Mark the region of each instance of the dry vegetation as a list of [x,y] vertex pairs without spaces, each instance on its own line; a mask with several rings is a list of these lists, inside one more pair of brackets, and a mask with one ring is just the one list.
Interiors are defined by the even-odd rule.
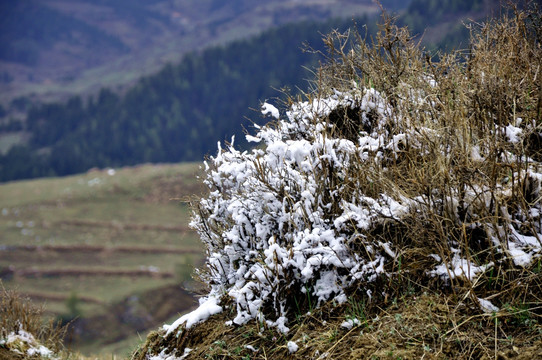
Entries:
[[[330,303],[307,314],[301,315],[286,337],[271,329],[261,330],[260,325],[254,323],[239,327],[223,326],[231,314],[216,315],[179,338],[165,338],[158,332],[151,333],[142,349],[132,358],[145,359],[146,349],[179,349],[178,354],[182,354],[185,348],[193,349],[186,359],[384,359],[512,359],[521,360],[537,359],[542,356],[542,341],[539,327],[526,325],[527,316],[519,310],[512,315],[485,316],[480,314],[469,315],[465,306],[455,304],[452,299],[433,293],[425,293],[418,296],[410,294],[370,307],[354,302],[338,307]],[[341,326],[349,314],[360,315],[361,311],[365,317],[360,325],[348,329]],[[300,348],[292,355],[287,346],[288,341],[294,341]]]
[[[408,213],[400,218],[391,216],[361,234],[352,220],[350,231],[353,239],[350,249],[362,258],[373,253],[367,244],[387,243],[395,252],[384,264],[386,274],[373,281],[361,280],[345,290],[349,301],[341,306],[331,301],[316,308],[310,292],[300,296],[299,278],[284,270],[285,281],[278,281],[276,297],[289,306],[290,330],[286,335],[263,322],[252,321],[241,326],[224,326],[240,309],[224,296],[225,311],[190,329],[165,336],[162,331],[150,334],[145,345],[134,354],[133,359],[144,359],[167,348],[169,353],[181,356],[186,348],[193,349],[187,358],[232,359],[320,358],[421,359],[533,359],[542,357],[542,262],[540,251],[533,250],[528,260],[523,261],[510,239],[525,237],[536,240],[532,248],[540,248],[542,226],[540,162],[542,158],[542,48],[542,17],[537,9],[524,10],[510,9],[499,19],[471,25],[471,48],[450,54],[429,54],[414,43],[406,28],[397,28],[386,14],[377,37],[368,39],[360,32],[330,34],[325,40],[329,48],[328,61],[320,70],[312,92],[305,95],[310,101],[360,89],[375,89],[385,96],[393,111],[385,122],[355,106],[334,109],[327,117],[313,120],[327,124],[329,137],[357,141],[361,133],[375,133],[385,141],[394,140],[395,147],[365,152],[349,163],[346,174],[333,172],[332,164],[323,169],[317,195],[325,199],[350,199],[360,194],[377,200],[383,193],[395,201],[411,200]],[[213,243],[230,225],[205,218],[211,213],[200,204],[196,210],[200,216],[198,225],[211,252],[225,244]],[[477,276],[455,273],[459,255],[477,269]],[[266,319],[273,316],[274,304],[265,300],[261,310]],[[203,275],[209,282],[218,281],[211,263]],[[340,201],[334,201],[327,215],[340,214]],[[345,320],[354,318],[359,320],[350,330],[341,326]],[[446,272],[438,276],[431,272],[442,261]],[[294,340],[300,349],[291,354],[286,344]],[[484,311],[483,298],[498,307]],[[266,179],[270,170],[260,166],[261,179]],[[278,270],[270,269],[271,275],[282,275]],[[289,106],[301,101],[293,98]]]
[[[27,359],[37,359],[41,358],[39,355],[31,356],[27,353],[29,348],[39,348],[39,346],[44,346],[55,354],[58,354],[65,349],[62,341],[67,329],[55,323],[52,320],[44,324],[42,319],[43,309],[39,308],[32,304],[28,298],[24,298],[15,291],[6,290],[0,281],[0,359],[4,360]],[[34,341],[24,341],[23,339],[30,340],[29,337],[24,335],[25,332],[32,335]],[[21,339],[15,339],[12,335],[22,335]]]

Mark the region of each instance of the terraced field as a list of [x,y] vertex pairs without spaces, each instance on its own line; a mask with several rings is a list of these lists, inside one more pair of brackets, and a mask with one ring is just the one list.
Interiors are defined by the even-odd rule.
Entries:
[[190,213],[188,199],[202,190],[196,177],[199,168],[197,164],[147,165],[121,169],[91,170],[85,174],[69,177],[16,182],[0,185],[0,277],[5,288],[18,290],[36,302],[45,306],[45,311],[52,317],[67,319],[78,318],[73,324],[73,346],[88,354],[102,352],[124,355],[140,341],[137,333],[156,326],[193,306],[193,296],[179,286],[192,287],[191,272],[203,259],[203,249],[196,234],[188,228]]

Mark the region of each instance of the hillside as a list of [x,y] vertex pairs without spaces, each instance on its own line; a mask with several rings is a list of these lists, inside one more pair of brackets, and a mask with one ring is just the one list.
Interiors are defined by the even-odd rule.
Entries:
[[349,18],[372,12],[378,8],[370,1],[317,1],[313,0],[287,1],[272,0],[260,3],[243,0],[228,1],[227,5],[222,1],[122,0],[111,1],[81,0],[50,0],[30,1],[2,2],[0,12],[0,41],[3,45],[0,51],[0,100],[4,106],[14,99],[24,97],[43,102],[63,100],[72,95],[85,95],[96,92],[103,87],[118,88],[132,83],[140,77],[156,72],[167,63],[179,61],[186,53],[257,34],[261,31],[288,23],[306,20],[324,20],[335,17]]
[[[299,49],[307,42],[316,51],[324,50],[321,35],[333,29],[345,30],[354,24],[349,19],[323,22],[304,22],[282,26],[252,38],[186,55],[180,63],[168,65],[154,75],[145,77],[121,94],[104,87],[97,95],[87,98],[75,96],[65,103],[52,103],[34,106],[28,110],[25,121],[7,120],[0,131],[0,176],[0,181],[44,176],[65,175],[81,172],[93,167],[121,166],[149,162],[201,161],[205,155],[214,153],[217,141],[230,141],[233,134],[241,146],[244,142],[243,131],[252,127],[252,121],[263,122],[256,113],[250,110],[257,102],[284,95],[277,89],[284,87],[293,90],[306,87],[308,78],[322,56],[314,52],[303,52]],[[452,30],[465,18],[472,15],[483,17],[492,10],[480,0],[457,7],[453,1],[442,5],[448,11],[440,12],[431,19],[436,28],[427,31],[433,41],[431,48],[459,46],[466,37],[464,25],[458,31]],[[419,26],[429,15],[420,11],[426,4],[416,0],[399,19]],[[374,33],[374,23],[367,16],[355,20],[358,27]],[[423,30],[413,25],[415,34],[422,34]],[[443,26],[452,32],[441,32]]]
[[310,74],[309,70],[317,64],[318,54],[301,52],[304,41],[314,45],[316,49],[322,49],[321,34],[333,28],[347,29],[353,20],[309,22],[287,25],[250,39],[232,43],[227,46],[211,48],[197,54],[188,54],[178,65],[168,65],[154,75],[142,78],[122,95],[105,88],[97,95],[87,99],[77,96],[64,103],[52,103],[32,107],[17,131],[6,130],[0,137],[0,143],[11,135],[26,136],[26,146],[14,146],[0,158],[0,180],[4,181],[38,176],[65,175],[81,172],[93,167],[121,166],[149,162],[201,161],[205,155],[214,150],[217,141],[231,140],[233,134],[242,140],[243,127],[249,127],[254,114],[249,108],[262,99],[280,96],[279,87],[295,88],[305,83]]
[[199,171],[197,164],[177,165],[144,165],[131,168],[96,170],[75,176],[26,181],[0,185],[0,279],[7,290],[16,290],[24,297],[28,296],[35,305],[45,305],[45,318],[58,318],[67,321],[77,319],[70,328],[67,344],[84,353],[106,353],[126,356],[140,341],[138,334],[158,326],[192,307],[194,303],[193,295],[182,289],[193,287],[190,276],[193,268],[202,262],[203,250],[195,233],[187,228],[190,214],[186,200],[202,190],[195,177]]

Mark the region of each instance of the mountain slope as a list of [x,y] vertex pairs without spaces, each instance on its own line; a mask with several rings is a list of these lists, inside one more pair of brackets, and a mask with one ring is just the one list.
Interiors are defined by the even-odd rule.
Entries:
[[[319,22],[306,22],[291,24],[265,32],[255,37],[187,55],[176,65],[168,65],[156,74],[141,79],[131,87],[121,92],[106,88],[91,98],[75,97],[64,103],[53,103],[32,107],[24,123],[10,122],[3,125],[5,131],[0,138],[0,148],[12,150],[0,157],[0,181],[4,181],[30,177],[72,174],[94,167],[117,166],[148,162],[200,161],[204,155],[216,152],[216,141],[228,141],[236,134],[238,141],[243,141],[243,128],[252,125],[248,119],[259,121],[249,109],[267,98],[278,96],[280,92],[273,89],[285,86],[292,89],[303,88],[310,73],[302,68],[313,68],[319,59],[316,54],[302,53],[299,48],[304,41],[321,50],[322,46],[321,34],[333,28],[346,29],[354,24],[351,20]],[[429,15],[421,11],[427,6],[433,6],[434,0],[414,1],[401,17],[400,21],[413,24],[415,34],[424,33],[419,24],[425,21],[434,24],[425,36],[441,47],[458,45],[467,34],[463,31],[449,33],[446,44],[442,40],[446,33],[442,29],[452,29],[470,15],[483,16],[492,9],[479,0],[457,7],[455,2],[449,1],[442,5],[446,8],[428,21]],[[357,25],[361,28],[366,23],[368,18],[358,18]],[[371,34],[374,25],[368,24],[367,28]],[[22,146],[10,147],[18,141]]]
[[53,103],[35,107],[30,110],[25,125],[25,130],[32,135],[27,146],[15,146],[5,155],[0,157],[0,177],[3,181],[27,177],[70,174],[84,171],[92,167],[118,166],[147,162],[172,162],[198,160],[215,151],[217,141],[231,140],[231,135],[242,135],[244,127],[250,127],[250,122],[245,117],[258,119],[249,108],[263,99],[277,96],[281,93],[274,88],[303,86],[310,74],[304,67],[312,68],[317,64],[318,54],[301,52],[303,41],[322,49],[321,34],[333,28],[345,29],[352,25],[352,20],[322,22],[311,22],[292,24],[270,31],[253,38],[206,50],[199,54],[189,54],[177,65],[168,65],[155,75],[142,78],[122,96],[104,88],[98,95],[86,101],[78,97],[73,98],[65,104]]
[[71,94],[87,94],[103,87],[125,86],[141,76],[157,71],[167,62],[180,60],[187,52],[201,49],[256,34],[266,29],[290,22],[306,20],[323,20],[339,16],[350,18],[378,10],[370,0],[353,2],[345,0],[325,1],[310,0],[292,1],[273,0],[255,3],[247,0],[220,1],[124,0],[107,1],[99,0],[29,0],[20,2],[2,2],[0,14],[0,40],[3,45],[0,54],[0,96],[3,104],[17,97],[28,96],[36,100],[57,100],[64,99]]

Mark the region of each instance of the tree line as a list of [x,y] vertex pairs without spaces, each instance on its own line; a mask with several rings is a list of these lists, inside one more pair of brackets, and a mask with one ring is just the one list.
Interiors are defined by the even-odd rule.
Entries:
[[[91,167],[121,166],[149,162],[167,162],[200,161],[208,154],[213,154],[217,148],[217,140],[227,141],[236,134],[236,142],[244,143],[243,131],[253,125],[252,121],[263,121],[259,114],[250,109],[263,100],[281,96],[279,88],[287,87],[295,91],[297,87],[306,88],[306,79],[311,77],[307,68],[315,68],[319,59],[319,54],[300,51],[304,41],[317,50],[323,50],[322,35],[334,28],[345,30],[353,24],[352,20],[332,20],[324,23],[308,22],[287,25],[252,38],[190,54],[177,65],[169,64],[156,74],[142,78],[122,96],[104,87],[97,95],[86,99],[76,96],[64,103],[53,103],[34,106],[28,111],[24,129],[32,135],[28,144],[13,147],[6,155],[0,157],[0,181],[5,181],[42,176],[61,176],[85,171]],[[367,22],[363,17],[358,23]]]
[[[8,153],[0,156],[0,181],[46,176],[59,176],[83,172],[93,167],[116,167],[148,162],[167,162],[200,161],[207,155],[216,153],[217,141],[229,141],[234,134],[237,145],[244,146],[244,131],[252,126],[252,122],[264,121],[258,112],[250,109],[258,106],[259,101],[281,96],[280,88],[286,87],[295,93],[297,88],[307,88],[306,79],[313,77],[308,69],[315,68],[321,58],[318,53],[301,51],[302,43],[309,43],[316,51],[323,51],[322,36],[332,29],[345,30],[355,24],[361,26],[366,24],[369,34],[374,32],[375,22],[365,17],[353,20],[330,20],[326,22],[306,22],[290,24],[267,31],[258,36],[186,55],[180,63],[167,65],[156,74],[144,77],[122,95],[105,88],[96,95],[86,99],[76,96],[66,102],[35,105],[28,112],[24,128],[31,136],[29,144],[12,147]],[[477,11],[482,6],[483,0],[466,1],[458,0],[412,0],[405,14],[399,19],[399,23],[407,23],[414,34],[422,34],[421,24],[432,24],[446,19],[451,13]],[[450,33],[438,47],[454,46],[469,36],[463,27]]]

